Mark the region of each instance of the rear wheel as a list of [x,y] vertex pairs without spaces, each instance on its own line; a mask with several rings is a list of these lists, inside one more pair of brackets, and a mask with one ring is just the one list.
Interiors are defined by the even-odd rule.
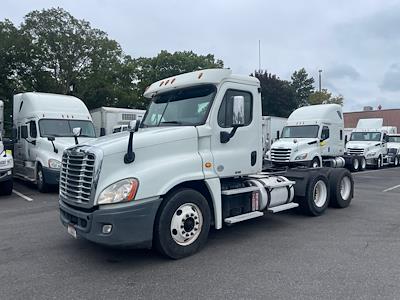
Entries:
[[3,195],[10,195],[12,194],[13,186],[13,181],[11,180],[7,180],[9,181],[0,182],[0,194]]
[[154,229],[154,242],[158,251],[169,258],[177,259],[192,255],[200,249],[206,242],[210,227],[211,215],[209,206],[207,201],[202,194],[195,190],[184,188],[176,191],[166,197],[158,212]]
[[326,176],[321,174],[322,175],[317,175],[311,176],[307,185],[305,196],[298,199],[298,202],[302,211],[309,215],[314,216],[318,216],[324,213],[329,204],[329,200],[330,192],[329,187],[328,180]]
[[49,188],[49,185],[45,182],[45,178],[43,172],[42,166],[40,164],[37,169],[37,187],[40,192],[44,193],[48,192]]
[[354,182],[351,174],[348,170],[344,169],[333,169],[329,176],[331,197],[330,201],[330,205],[337,208],[344,208],[350,205],[350,203],[353,197],[354,186]]
[[356,157],[354,157],[352,161],[351,170],[355,172],[359,171],[360,166],[360,162],[358,158]]

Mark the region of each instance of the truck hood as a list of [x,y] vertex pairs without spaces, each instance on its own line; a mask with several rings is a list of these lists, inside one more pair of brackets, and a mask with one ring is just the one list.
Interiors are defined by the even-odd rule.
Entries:
[[379,144],[380,146],[380,142],[378,141],[349,141],[346,145],[346,150],[347,148],[364,149],[369,148]]
[[388,142],[387,144],[387,148],[390,149],[400,149],[400,143],[392,142]]
[[[133,151],[139,149],[181,140],[197,138],[197,131],[195,127],[191,126],[169,126],[167,127],[156,127],[142,128],[137,132],[134,133],[133,140]],[[95,140],[84,143],[85,145],[94,146],[102,149],[105,156],[111,154],[126,152],[127,150],[129,139],[129,132],[122,132],[101,137]]]
[[290,149],[294,150],[302,147],[305,145],[309,146],[310,145],[319,143],[317,138],[283,138],[273,143],[271,148],[273,149],[277,149],[281,148]]

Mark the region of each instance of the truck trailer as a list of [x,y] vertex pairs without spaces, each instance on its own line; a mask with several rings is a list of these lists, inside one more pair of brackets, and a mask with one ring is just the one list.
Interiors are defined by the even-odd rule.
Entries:
[[100,107],[90,111],[95,128],[96,132],[96,136],[102,136],[123,131],[126,131],[129,126],[131,121],[140,120],[142,119],[145,113],[145,110],[111,107]]
[[259,80],[250,76],[233,75],[230,69],[207,69],[175,76],[156,82],[149,86],[144,95],[151,103],[142,122],[129,131],[107,136],[67,149],[63,152],[59,199],[60,219],[71,236],[110,246],[155,248],[165,256],[176,259],[195,254],[206,242],[210,227],[217,229],[243,221],[298,207],[304,212],[312,216],[318,216],[324,213],[329,205],[341,208],[348,207],[353,197],[354,184],[350,171],[342,168],[298,168],[268,172],[263,169],[263,154],[261,92]]

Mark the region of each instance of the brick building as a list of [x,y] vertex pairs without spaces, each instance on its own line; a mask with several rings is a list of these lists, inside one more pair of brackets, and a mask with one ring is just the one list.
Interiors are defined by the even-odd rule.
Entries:
[[398,132],[400,132],[400,109],[383,109],[379,110],[367,110],[355,112],[350,112],[344,113],[344,128],[355,128],[359,119],[374,118],[383,118],[384,122],[384,126],[395,126],[398,128]]

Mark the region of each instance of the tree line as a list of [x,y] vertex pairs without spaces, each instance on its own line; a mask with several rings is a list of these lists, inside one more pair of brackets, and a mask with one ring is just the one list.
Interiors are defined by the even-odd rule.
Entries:
[[[104,31],[91,27],[90,23],[76,18],[62,8],[52,8],[39,11],[35,10],[27,14],[18,27],[9,20],[0,21],[0,99],[5,100],[5,121],[10,124],[9,116],[12,108],[11,101],[14,94],[27,91],[49,92],[63,94],[72,94],[83,100],[89,109],[101,106],[131,107],[146,109],[148,102],[142,96],[147,86],[160,79],[200,69],[225,67],[223,61],[215,58],[213,54],[199,55],[191,51],[179,51],[172,53],[164,50],[154,57],[144,57],[134,58],[124,52],[118,42],[110,38]],[[265,71],[255,72],[251,75],[257,77],[261,81],[263,110],[263,114],[287,117],[296,107],[321,103],[343,103],[343,96],[333,97],[326,89],[319,92],[314,90],[314,79],[308,75],[304,68],[294,72],[290,81],[282,80],[277,76]]]

